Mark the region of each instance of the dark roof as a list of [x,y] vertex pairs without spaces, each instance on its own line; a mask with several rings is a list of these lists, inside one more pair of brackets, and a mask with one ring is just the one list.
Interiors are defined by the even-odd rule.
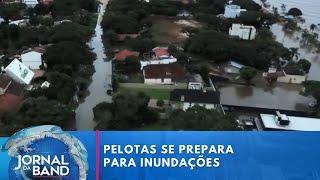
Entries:
[[185,68],[182,66],[178,64],[158,64],[154,65],[149,65],[144,67],[144,75],[146,79],[154,79],[167,78],[171,78],[173,81],[182,80],[185,78]]
[[175,89],[171,92],[170,97],[170,101],[187,102],[198,103],[215,104],[219,104],[220,102],[220,93],[215,91],[207,91],[205,92],[201,90],[182,89]]
[[301,76],[305,75],[305,72],[299,67],[295,66],[291,65],[293,66],[288,65],[288,66],[284,68],[285,73],[289,75],[303,75]]

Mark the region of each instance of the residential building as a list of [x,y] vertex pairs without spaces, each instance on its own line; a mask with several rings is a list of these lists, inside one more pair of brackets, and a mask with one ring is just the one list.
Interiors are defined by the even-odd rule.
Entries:
[[41,3],[47,5],[49,5],[53,3],[55,1],[53,0],[40,0]]
[[188,78],[188,89],[195,90],[202,90],[204,87],[204,83],[203,79],[200,74],[195,74]]
[[167,64],[149,65],[144,67],[143,71],[144,79],[144,83],[147,84],[173,84],[179,82],[181,82],[185,80],[185,68],[180,65],[175,63],[176,64]]
[[39,68],[43,65],[42,56],[44,52],[44,48],[43,50],[38,49],[40,50],[30,50],[26,51],[21,54],[21,59],[22,63],[28,67],[29,68],[33,70],[41,69]]
[[27,5],[27,7],[32,7],[33,8],[38,4],[38,0],[22,0],[21,2]]
[[139,56],[139,52],[133,51],[126,49],[125,49],[121,51],[117,53],[116,53],[113,59],[113,60],[120,61],[124,61],[126,58],[131,57],[137,57]]
[[29,24],[29,19],[20,19],[22,20],[17,20],[13,21],[9,20],[9,25],[15,25],[21,27],[27,26],[28,22]]
[[198,105],[204,107],[208,109],[218,109],[220,106],[220,93],[216,91],[192,90],[194,89],[175,89],[171,92],[170,97],[170,101],[173,108],[181,109],[186,110],[196,105]]
[[167,64],[176,63],[177,61],[177,59],[175,57],[171,56],[169,52],[168,51],[168,47],[157,47],[152,50],[152,55],[146,60],[140,61],[141,67],[141,71],[145,66],[150,65],[163,64]]
[[226,73],[233,74],[239,74],[241,69],[246,66],[244,66],[244,65],[232,60],[231,61],[230,60],[224,69]]
[[229,30],[229,35],[232,36],[236,36],[240,38],[240,39],[247,40],[251,40],[255,39],[256,33],[256,28],[253,26],[248,26],[241,24],[232,24],[232,26]]
[[17,59],[14,59],[5,69],[5,71],[9,77],[10,77],[17,82],[23,84],[28,85],[30,84],[32,79],[33,79],[34,73],[26,66]]
[[278,83],[279,82],[284,83],[301,84],[305,81],[307,80],[307,74],[302,70],[297,67],[288,66],[281,70],[279,70],[274,67],[270,67],[268,71],[268,72],[263,73],[263,77],[266,78],[276,78]]
[[229,4],[225,6],[225,10],[224,15],[225,18],[236,18],[240,16],[241,12],[243,12],[247,10],[245,9],[241,9],[241,7],[237,5]]
[[264,130],[273,130],[271,131],[277,130],[298,131],[320,131],[320,119],[316,118],[312,118],[295,116],[287,116],[286,114],[282,114],[278,111],[277,110],[275,114],[260,114],[260,118],[262,126],[263,126]]

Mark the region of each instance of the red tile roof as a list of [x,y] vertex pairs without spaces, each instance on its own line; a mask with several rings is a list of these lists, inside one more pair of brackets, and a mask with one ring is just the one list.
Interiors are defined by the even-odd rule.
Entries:
[[185,77],[185,68],[182,66],[178,64],[158,64],[156,65],[149,65],[145,67],[144,68],[144,75],[146,79],[157,79],[166,78],[170,78],[174,81],[183,80]]
[[157,47],[153,49],[153,51],[155,54],[157,58],[159,58],[163,56],[170,56],[169,51],[168,53],[168,48],[161,47]]
[[128,56],[129,57],[133,56],[138,57],[139,55],[139,53],[135,51],[131,51],[126,49],[124,50],[123,50],[115,54],[114,60],[121,61],[125,60]]

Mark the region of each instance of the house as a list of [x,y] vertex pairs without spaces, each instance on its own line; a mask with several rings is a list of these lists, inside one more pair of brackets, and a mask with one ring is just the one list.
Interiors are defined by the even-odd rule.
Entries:
[[240,39],[247,40],[251,40],[255,39],[256,33],[256,28],[253,26],[248,26],[241,24],[232,24],[232,26],[229,30],[229,35],[232,36],[236,36],[240,38]]
[[10,85],[11,85],[12,81],[10,78],[2,74],[0,74],[0,95],[1,95],[5,94]]
[[277,80],[277,82],[295,84],[301,84],[305,81],[307,80],[307,74],[302,70],[300,68],[288,65],[289,66],[287,66],[281,70],[278,70],[278,69],[274,67],[270,67],[268,71],[268,72],[263,73],[263,77],[267,79],[272,78],[278,79]]
[[231,74],[239,74],[241,69],[246,66],[244,66],[244,65],[232,60],[231,61],[230,60],[224,69],[225,72]]
[[151,65],[145,66],[143,70],[144,82],[146,84],[173,84],[179,82],[184,81],[185,77],[185,68],[180,65],[175,63],[176,64],[165,64]]
[[22,63],[28,67],[29,68],[33,70],[36,70],[41,68],[39,67],[43,65],[42,56],[45,50],[43,49],[39,49],[31,50],[32,49],[25,51],[21,54],[21,59]]
[[29,7],[33,8],[38,4],[38,0],[22,0],[21,2],[25,4],[26,4],[27,7]]
[[20,19],[22,20],[17,20],[13,21],[9,20],[9,25],[15,25],[20,27],[24,27],[25,26],[29,23],[29,19]]
[[51,5],[54,1],[55,0],[40,0],[40,3],[47,5]]
[[126,58],[131,57],[137,57],[139,56],[139,52],[133,51],[126,49],[125,49],[121,51],[117,53],[116,53],[113,59],[113,60],[120,61],[124,61]]
[[5,69],[5,71],[9,77],[10,77],[17,82],[21,84],[29,85],[30,84],[32,79],[33,79],[34,73],[26,66],[17,59],[14,59]]
[[202,90],[204,87],[204,83],[203,79],[200,74],[196,74],[191,76],[188,78],[188,89],[195,90]]
[[152,53],[153,55],[148,60],[140,61],[141,66],[141,70],[146,66],[150,65],[161,64],[167,64],[176,63],[177,61],[177,59],[175,57],[171,56],[169,52],[168,51],[168,47],[155,47],[157,48],[153,48]]
[[224,15],[225,18],[236,18],[240,16],[241,12],[243,12],[247,10],[245,9],[241,9],[241,7],[237,5],[229,4],[225,6],[225,10]]
[[320,131],[320,119],[316,118],[311,118],[295,116],[287,116],[286,114],[282,114],[278,111],[277,110],[275,114],[260,114],[260,119],[264,130],[270,130],[275,131],[273,130],[299,131]]
[[175,89],[171,92],[170,97],[170,101],[173,108],[186,110],[189,108],[193,107],[194,105],[198,105],[204,107],[208,109],[216,109],[220,107],[220,93],[216,91],[205,91],[201,90],[183,89]]

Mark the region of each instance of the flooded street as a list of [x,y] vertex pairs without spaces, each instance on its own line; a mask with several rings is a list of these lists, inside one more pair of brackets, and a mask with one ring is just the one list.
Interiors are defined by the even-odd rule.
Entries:
[[89,46],[96,55],[96,59],[93,64],[95,68],[95,72],[92,77],[92,82],[87,90],[91,93],[84,101],[84,102],[80,104],[76,110],[76,124],[77,130],[93,130],[95,126],[95,122],[93,120],[93,108],[98,104],[105,101],[110,102],[111,100],[111,96],[107,95],[107,89],[110,89],[110,85],[112,80],[112,65],[110,61],[105,61],[106,56],[104,50],[104,46],[102,42],[102,36],[101,38],[103,32],[100,24],[102,20],[104,12],[106,8],[107,1],[104,1],[101,7],[95,30],[95,34],[92,38],[88,44]]

